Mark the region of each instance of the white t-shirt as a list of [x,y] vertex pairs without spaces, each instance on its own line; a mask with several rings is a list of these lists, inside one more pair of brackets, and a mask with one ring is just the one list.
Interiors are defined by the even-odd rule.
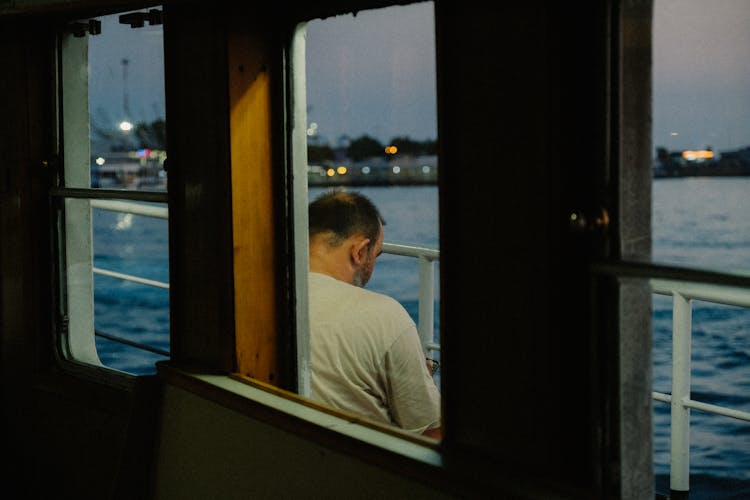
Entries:
[[440,393],[426,366],[425,358],[414,322],[403,307],[391,297],[354,286],[326,275],[310,272],[309,277],[310,331],[312,379],[312,398],[332,407],[361,415],[375,421],[396,426],[419,433],[440,426]]

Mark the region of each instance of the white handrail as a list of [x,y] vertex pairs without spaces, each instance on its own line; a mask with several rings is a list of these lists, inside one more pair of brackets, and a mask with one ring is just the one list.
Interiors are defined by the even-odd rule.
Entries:
[[665,295],[672,295],[674,291],[678,291],[683,296],[689,299],[693,299],[721,304],[738,306],[743,307],[750,307],[750,289],[729,286],[705,284],[701,283],[659,279],[651,279],[650,283],[654,293]]
[[670,490],[688,493],[689,487],[690,408],[692,408],[750,422],[750,413],[738,410],[701,402],[690,399],[690,375],[692,328],[692,299],[727,305],[750,307],[750,290],[736,287],[704,284],[700,283],[654,279],[649,282],[654,293],[673,296],[673,316],[672,395],[653,391],[653,399],[671,404],[670,429],[671,433],[670,468]]
[[390,243],[384,242],[382,248],[383,252],[386,253],[404,256],[423,258],[432,261],[439,260],[440,256],[440,251],[436,249],[425,247],[409,245]]
[[[91,207],[99,209],[123,213],[127,213],[155,218],[168,219],[168,208],[163,206],[117,200],[93,199],[90,202]],[[92,267],[93,274],[103,275],[141,284],[165,289],[169,289],[169,284],[132,275],[100,268]]]
[[137,276],[117,272],[95,267],[92,268],[94,274],[98,274],[103,275],[141,284],[165,289],[169,289],[169,284],[162,282],[139,277]]
[[419,284],[418,317],[417,326],[422,345],[426,355],[433,351],[440,351],[440,344],[434,342],[434,264],[440,257],[440,251],[432,248],[390,243],[383,243],[382,252],[390,254],[417,258],[419,262]]
[[164,219],[168,219],[168,208],[164,206],[146,204],[142,203],[116,200],[96,199],[92,199],[90,202],[92,208],[96,208],[106,210],[117,212],[126,213]]
[[[692,299],[727,305],[750,307],[750,290],[736,287],[657,279],[651,279],[650,284],[654,293],[673,296],[674,300],[673,311],[673,352],[672,395],[652,391],[653,400],[669,403],[671,407],[670,490],[688,492],[689,488],[689,445],[690,409],[692,408],[750,422],[750,413],[738,410],[705,403],[690,399],[690,366],[692,315]],[[383,243],[383,253],[419,258],[419,303],[418,330],[426,353],[440,350],[440,344],[433,341],[434,319],[434,263],[440,259],[440,250],[430,248],[390,243]],[[111,200],[91,200],[91,207],[95,208],[168,219],[168,211],[166,207]],[[93,272],[158,287],[168,288],[170,284],[95,268]]]
[[[433,338],[434,326],[434,263],[440,259],[440,250],[426,247],[391,243],[383,243],[382,249],[384,253],[415,258],[419,258],[419,282],[418,331],[426,354],[432,351],[440,351],[440,343],[435,343]],[[168,219],[168,208],[162,206],[115,200],[96,199],[90,201],[92,208],[165,219]],[[100,268],[93,268],[94,273],[161,288],[169,288],[169,284]]]

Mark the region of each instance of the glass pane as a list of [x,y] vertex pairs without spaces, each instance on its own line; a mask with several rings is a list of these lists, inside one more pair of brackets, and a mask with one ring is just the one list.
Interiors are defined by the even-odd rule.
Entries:
[[[310,200],[333,186],[350,188],[366,194],[378,207],[386,220],[386,242],[438,248],[438,207],[436,142],[437,136],[434,32],[434,18],[432,1],[408,6],[393,7],[307,23],[307,80],[309,191]],[[400,299],[417,320],[418,278],[415,259],[385,255],[381,258],[370,283],[370,287]]]
[[66,310],[69,334],[66,349],[72,359],[95,365],[102,365],[129,373],[141,375],[155,373],[155,362],[169,357],[169,271],[167,231],[167,209],[164,203],[137,203],[110,200],[66,199],[65,204],[65,234]]
[[[395,298],[419,326],[424,356],[439,360],[438,289],[439,258],[430,263],[423,259],[421,276],[419,254],[430,255],[439,250],[438,175],[434,15],[432,1],[404,6],[392,7],[308,22],[306,28],[306,122],[308,173],[308,198],[311,202],[323,193],[335,188],[364,194],[374,203],[385,220],[384,235],[386,245],[365,288]],[[412,256],[398,255],[399,245],[418,247]],[[439,388],[440,371],[433,376]]]
[[92,202],[94,297],[94,324],[98,357],[105,366],[136,374],[155,374],[155,362],[167,358],[169,351],[169,277],[167,209],[165,204],[137,204],[96,200]]
[[[750,43],[750,4],[741,0],[708,3],[697,0],[655,0],[653,24],[653,142],[655,147],[653,191],[653,261],[668,264],[750,274],[750,85],[750,62],[745,49]],[[690,303],[691,399],[750,413],[750,310],[747,305],[695,299]],[[750,422],[692,408],[690,420],[690,494],[708,498],[750,495]],[[685,334],[673,330],[675,302],[671,296],[654,295],[654,391],[670,394],[673,390],[672,362],[679,356],[673,352],[673,339]],[[664,492],[670,489],[670,405],[655,401],[654,461],[657,477],[657,491]]]
[[99,188],[165,191],[167,178],[164,163],[166,157],[166,132],[162,25],[145,21],[142,27],[133,28],[119,21],[121,15],[101,16],[101,35],[88,36],[90,129],[91,149],[91,187]]
[[[66,313],[68,320],[67,354],[74,360],[137,374],[155,374],[155,361],[169,357],[168,231],[166,203],[84,199],[65,199],[62,247]],[[166,158],[162,34],[159,10],[127,14],[136,25],[143,19],[143,27],[133,28],[120,22],[121,14],[99,18],[101,29],[89,29],[89,33],[67,34],[62,43],[62,84],[65,188],[104,188],[137,191],[167,191],[164,163]]]

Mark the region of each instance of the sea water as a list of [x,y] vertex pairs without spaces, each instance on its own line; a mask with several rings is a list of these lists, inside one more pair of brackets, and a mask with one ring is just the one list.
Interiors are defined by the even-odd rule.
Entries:
[[[750,177],[684,177],[655,179],[653,183],[653,261],[750,275]],[[709,303],[695,300],[692,309],[691,399],[750,413],[750,309]],[[750,422],[692,409],[690,423],[690,497],[694,499],[750,499]],[[672,298],[655,294],[653,302],[653,363],[654,391],[671,394]],[[654,462],[658,492],[669,492],[670,404],[654,401]]]
[[[655,179],[653,183],[653,259],[658,262],[744,272],[750,271],[750,178],[694,178]],[[695,301],[693,305],[692,399],[750,412],[750,310]],[[690,498],[750,498],[750,423],[718,415],[691,410]],[[166,221],[94,209],[95,266],[168,282],[168,251]],[[97,331],[114,334],[168,351],[168,291],[97,275],[95,279],[95,314]],[[385,234],[388,242],[438,248],[438,194],[436,188],[428,186],[404,187],[357,188],[375,202],[386,221]],[[379,258],[368,288],[388,294],[399,300],[416,321],[418,306],[417,259],[384,254]],[[655,295],[653,303],[653,361],[654,391],[671,393],[671,297]],[[139,351],[99,338],[97,343],[101,358],[106,365],[133,373],[154,373],[154,362],[165,357]],[[657,491],[669,492],[669,404],[654,401],[654,463]],[[311,200],[325,189],[313,188],[309,194]],[[436,303],[436,333],[439,326]],[[436,285],[440,265],[436,264]]]

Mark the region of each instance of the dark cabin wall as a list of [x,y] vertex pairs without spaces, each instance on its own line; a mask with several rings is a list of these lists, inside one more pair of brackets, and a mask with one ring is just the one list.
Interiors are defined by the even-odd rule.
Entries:
[[[556,484],[574,498],[650,498],[653,494],[650,439],[651,428],[650,379],[650,292],[643,282],[621,289],[616,280],[592,274],[593,261],[648,258],[650,247],[648,216],[650,208],[650,0],[619,2],[598,2],[577,6],[544,1],[496,6],[475,17],[476,11],[450,2],[436,2],[437,21],[441,198],[441,323],[443,327],[443,393],[446,400],[446,460],[478,466],[466,476],[495,477],[497,483]],[[577,231],[568,224],[573,210],[589,215],[605,207],[614,219],[606,229]]]
[[[608,146],[610,130],[610,14],[605,5],[570,12],[550,1],[498,6],[475,17],[472,3],[436,2],[442,187],[441,325],[445,325],[443,375],[447,425],[445,459],[454,481],[464,484],[527,491],[526,498],[570,498],[618,497],[619,476],[606,477],[607,472],[619,472],[619,442],[605,440],[619,432],[618,403],[617,349],[602,349],[591,330],[592,292],[588,265],[593,257],[612,252],[597,236],[581,237],[568,232],[567,215],[572,208],[589,208],[610,200],[602,169],[612,161]],[[101,384],[56,367],[50,332],[54,329],[47,190],[50,180],[46,169],[38,167],[53,149],[51,92],[53,31],[37,18],[15,18],[0,23],[0,105],[0,341],[4,451],[17,458],[7,476],[38,494],[55,487],[54,497],[96,498],[107,497],[138,498],[147,491],[160,393],[155,380]],[[220,338],[206,356],[218,364],[227,362]],[[188,362],[200,346],[197,336],[179,346]],[[226,214],[224,201],[212,198],[211,211]],[[206,185],[215,195],[222,183],[213,176]],[[214,123],[218,151],[222,149],[220,123]],[[227,227],[209,228],[205,221],[202,227],[226,237]],[[227,306],[223,302],[214,306],[223,322]],[[225,284],[218,283],[219,296],[225,296]]]
[[56,168],[54,81],[55,34],[56,24],[52,19],[20,17],[0,20],[0,159],[0,344],[2,387],[2,448],[6,464],[3,469],[3,495],[16,498],[144,498],[148,488],[159,388],[152,376],[137,381],[126,379],[94,382],[55,363],[56,355],[52,334],[54,329],[54,281],[50,254],[51,236],[49,192]]
[[50,166],[42,167],[43,161],[50,159],[53,143],[48,117],[53,115],[50,81],[51,77],[53,39],[43,23],[33,24],[28,20],[3,20],[0,26],[0,64],[3,70],[0,74],[0,215],[0,325],[3,412],[2,439],[4,453],[11,458],[5,484],[18,486],[32,484],[31,465],[38,450],[29,441],[37,426],[33,423],[38,419],[33,391],[35,366],[49,366],[53,356],[48,346],[43,343],[43,332],[51,330],[51,312],[48,255],[49,244],[46,187],[49,181]]
[[571,234],[566,218],[572,209],[593,206],[602,187],[598,182],[607,159],[608,13],[605,2],[575,9],[550,2],[505,3],[475,17],[474,12],[452,2],[437,2],[439,113],[439,135],[441,139],[441,262],[444,338],[444,396],[450,403],[446,411],[447,439],[461,458],[477,455],[487,458],[489,476],[498,466],[510,476],[526,477],[529,482],[542,477],[591,493],[601,486],[597,459],[602,431],[600,388],[590,375],[604,359],[592,359],[593,334],[590,323],[590,260],[605,250],[601,238]]

